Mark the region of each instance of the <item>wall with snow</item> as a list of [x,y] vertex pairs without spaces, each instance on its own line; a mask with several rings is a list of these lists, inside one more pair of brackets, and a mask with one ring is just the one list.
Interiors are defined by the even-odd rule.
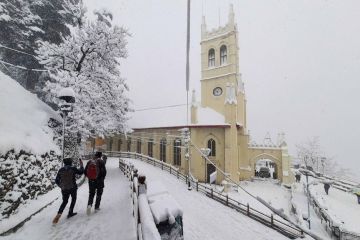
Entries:
[[45,193],[54,188],[53,182],[58,169],[62,165],[58,158],[53,152],[42,156],[29,154],[22,151],[21,153],[15,154],[14,151],[10,151],[3,156],[0,156],[0,220],[7,217],[16,212],[17,208],[22,204],[24,204],[27,200],[36,198],[37,196]]
[[39,195],[47,192],[54,187],[53,181],[56,173],[60,166],[58,155],[60,151],[54,140],[54,132],[48,125],[50,119],[61,122],[61,117],[47,105],[38,99],[37,96],[24,89],[20,84],[0,71],[0,175],[0,220],[15,212],[20,205],[30,199],[34,199]]

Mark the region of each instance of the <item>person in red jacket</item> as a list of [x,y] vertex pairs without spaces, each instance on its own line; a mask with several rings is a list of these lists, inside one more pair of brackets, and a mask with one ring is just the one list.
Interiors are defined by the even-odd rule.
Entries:
[[93,203],[93,201],[96,193],[95,210],[100,210],[100,204],[103,191],[104,187],[104,180],[106,176],[106,169],[105,164],[101,157],[102,156],[102,152],[96,152],[94,158],[88,162],[85,168],[85,174],[88,179],[89,191],[89,196],[88,201],[87,212],[88,216],[91,212],[91,210]]

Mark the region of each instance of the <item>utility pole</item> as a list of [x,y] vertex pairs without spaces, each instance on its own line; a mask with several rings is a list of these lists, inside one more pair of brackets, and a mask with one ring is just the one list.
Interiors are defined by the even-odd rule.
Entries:
[[[186,48],[186,83],[187,103],[187,107],[186,105],[187,111],[186,117],[187,127],[189,124],[189,73],[190,75],[189,62],[190,42],[190,8],[191,4],[190,0],[188,0],[187,3],[187,27]],[[191,183],[191,169],[190,148],[190,133],[189,128],[186,128],[184,132],[185,144],[185,158],[187,159],[188,165],[188,191],[192,190]]]

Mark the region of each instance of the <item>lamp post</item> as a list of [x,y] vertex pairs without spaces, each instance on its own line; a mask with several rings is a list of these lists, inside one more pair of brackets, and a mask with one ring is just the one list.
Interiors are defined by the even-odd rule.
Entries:
[[63,121],[63,129],[62,136],[63,134],[62,145],[62,160],[64,160],[65,137],[65,131],[67,116],[69,112],[72,112],[73,108],[73,103],[75,103],[75,94],[72,88],[64,88],[59,92],[58,96],[61,101],[59,106],[62,113]]
[[190,133],[189,128],[183,128],[179,130],[181,133],[182,138],[184,143],[185,155],[185,159],[187,160],[188,166],[188,189],[189,191],[192,190],[191,183],[191,165],[190,148],[190,142],[191,138],[190,137]]
[[206,159],[209,155],[211,151],[211,149],[207,148],[201,148],[200,150],[202,154],[202,156],[204,159],[204,165],[205,163],[204,167],[205,171],[204,174],[205,172],[204,177],[204,182],[206,182],[206,174],[207,176],[206,172],[207,168],[206,165],[207,167]]
[[304,156],[304,161],[306,165],[305,164],[306,168],[305,173],[306,177],[306,181],[307,197],[308,213],[307,220],[309,225],[309,229],[311,229],[310,218],[310,196],[309,189],[308,174],[309,176],[308,171],[309,171],[308,168],[307,164],[308,162],[308,156],[306,156],[308,155]]

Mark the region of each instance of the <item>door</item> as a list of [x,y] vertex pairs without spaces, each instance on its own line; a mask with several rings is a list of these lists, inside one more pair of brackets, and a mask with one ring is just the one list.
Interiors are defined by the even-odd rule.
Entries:
[[210,176],[213,172],[217,171],[216,170],[215,166],[211,164],[207,164],[207,183],[211,182],[210,181]]

